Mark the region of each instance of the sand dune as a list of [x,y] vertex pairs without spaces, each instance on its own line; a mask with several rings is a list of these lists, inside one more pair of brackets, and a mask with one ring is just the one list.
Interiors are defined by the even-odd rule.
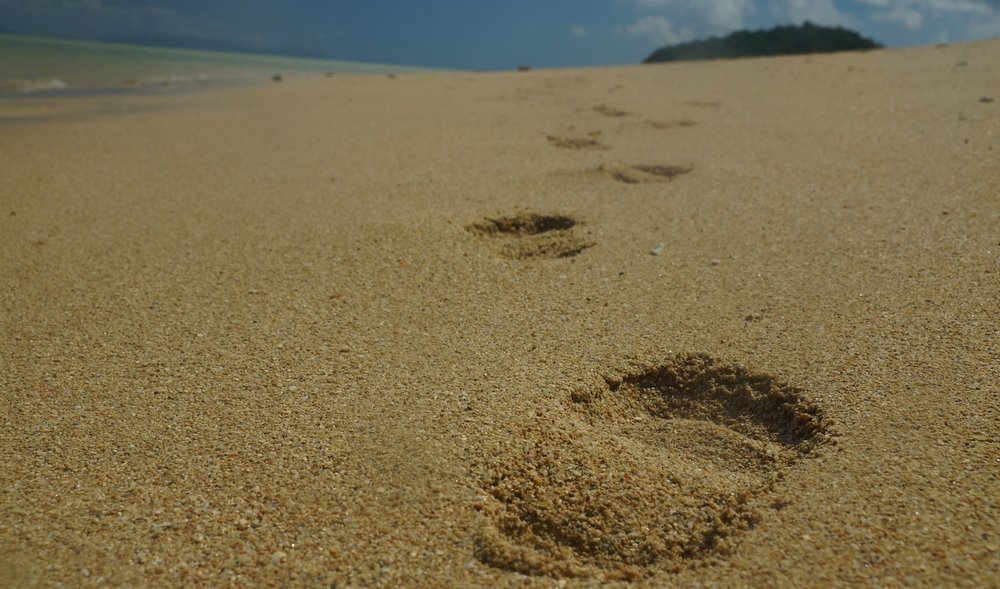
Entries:
[[310,79],[185,94],[145,94],[3,101],[0,108],[0,583],[15,586],[705,586],[995,586],[1000,578],[1000,274],[1000,41],[867,53],[585,70]]

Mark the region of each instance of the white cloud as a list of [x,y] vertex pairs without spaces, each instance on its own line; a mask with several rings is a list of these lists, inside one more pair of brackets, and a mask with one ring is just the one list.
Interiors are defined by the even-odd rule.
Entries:
[[646,16],[625,27],[620,27],[618,31],[632,37],[644,38],[658,45],[679,43],[693,39],[695,35],[690,29],[678,30],[668,18],[661,16]]
[[915,31],[920,29],[924,26],[925,17],[923,13],[911,7],[905,6],[897,6],[874,16],[876,20],[897,24],[908,30]]
[[996,8],[991,8],[992,3],[983,1],[971,0],[901,0],[903,3],[924,6],[930,10],[941,12],[961,13],[985,15],[996,14]]
[[659,44],[672,44],[707,36],[725,34],[745,27],[746,18],[754,11],[754,0],[627,0],[642,12],[653,13],[643,15],[631,24],[617,29],[619,33],[638,38],[644,38]]
[[845,25],[850,23],[851,19],[836,7],[833,0],[784,0],[779,3],[772,4],[772,12],[778,17],[796,24],[800,24],[807,20],[816,24],[829,25]]
[[997,11],[991,18],[985,19],[977,19],[971,22],[967,28],[967,32],[970,37],[980,39],[989,39],[1000,38],[1000,11]]
[[869,17],[874,20],[894,24],[910,31],[918,31],[927,29],[930,23],[934,23],[938,41],[950,38],[957,32],[959,37],[986,38],[1000,36],[1000,3],[995,0],[859,0],[876,11]]
[[997,13],[997,3],[986,0],[859,0],[860,2],[873,7],[882,9],[886,12],[901,8],[918,11],[925,15],[932,13],[937,15],[948,14],[965,14],[992,15]]
[[577,25],[572,25],[569,29],[570,34],[577,37],[584,37],[588,36],[589,32],[585,27]]
[[747,28],[751,22],[761,24],[759,9],[774,17],[773,24],[800,23],[807,21],[826,26],[842,26],[858,30],[880,31],[908,42],[919,39],[927,43],[948,39],[993,38],[1000,37],[1000,0],[614,0],[629,5],[638,13],[632,23],[615,29],[619,34],[661,45],[726,34],[735,30]]
[[718,31],[731,31],[742,27],[746,16],[754,10],[754,0],[631,0],[635,5],[642,9],[669,13],[675,16],[684,16],[692,18],[696,21],[710,26]]

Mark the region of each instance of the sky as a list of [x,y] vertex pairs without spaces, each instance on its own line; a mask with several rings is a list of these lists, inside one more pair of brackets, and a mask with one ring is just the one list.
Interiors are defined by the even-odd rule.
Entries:
[[759,29],[809,20],[816,24],[847,27],[890,47],[953,42],[1000,37],[1000,0],[128,0],[0,0],[0,30],[25,34],[92,40],[130,39],[167,41],[183,38],[214,47],[231,46],[264,53],[303,53],[343,60],[475,70],[511,69],[525,64],[535,67],[570,67],[637,63],[661,46],[747,29]]

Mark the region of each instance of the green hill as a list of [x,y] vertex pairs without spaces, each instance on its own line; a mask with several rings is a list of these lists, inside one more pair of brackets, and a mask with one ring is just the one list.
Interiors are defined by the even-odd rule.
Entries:
[[692,60],[721,59],[741,57],[784,55],[877,49],[883,46],[852,31],[839,27],[834,28],[819,26],[807,21],[802,26],[779,26],[769,30],[755,31],[737,31],[723,38],[714,37],[704,40],[689,42],[658,49],[645,59],[644,63]]

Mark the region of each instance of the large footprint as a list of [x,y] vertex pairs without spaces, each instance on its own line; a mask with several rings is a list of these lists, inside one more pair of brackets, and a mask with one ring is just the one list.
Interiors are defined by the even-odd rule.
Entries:
[[766,493],[782,473],[828,438],[821,410],[803,400],[798,390],[742,368],[719,363],[706,355],[683,355],[658,366],[607,379],[606,385],[572,394],[575,417],[567,427],[531,432],[480,470],[486,495],[482,508],[489,521],[477,543],[477,558],[491,566],[536,575],[633,579],[659,572],[674,572],[705,560],[704,556],[726,554],[741,534],[755,526],[754,499]]

